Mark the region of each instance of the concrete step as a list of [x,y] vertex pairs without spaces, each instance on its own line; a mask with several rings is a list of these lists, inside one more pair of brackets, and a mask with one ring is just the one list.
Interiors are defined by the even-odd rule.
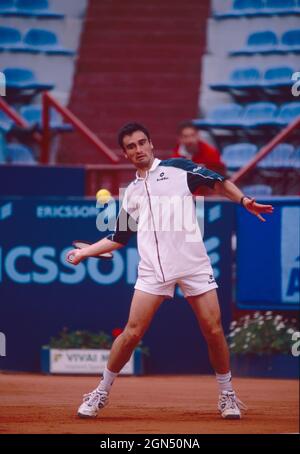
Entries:
[[199,62],[191,60],[184,62],[171,62],[160,60],[146,62],[140,63],[140,61],[123,63],[116,59],[115,62],[106,62],[100,59],[98,61],[90,62],[79,62],[78,67],[78,71],[100,73],[118,73],[122,71],[133,74],[138,73],[152,72],[159,73],[161,72],[166,73],[172,73],[180,77],[179,73],[184,71],[191,72],[196,74],[199,69]]
[[118,43],[113,44],[111,43],[96,42],[88,39],[81,47],[82,56],[81,56],[80,60],[97,60],[102,59],[109,60],[120,59],[120,61],[139,59],[139,61],[144,61],[148,59],[171,59],[187,60],[191,58],[199,58],[202,49],[204,49],[204,43],[200,41],[191,45],[182,45],[180,42],[172,45],[167,45],[163,44],[159,47],[155,46],[147,46],[147,52],[141,52],[141,48],[135,44],[126,46],[126,52],[124,52],[123,46]]

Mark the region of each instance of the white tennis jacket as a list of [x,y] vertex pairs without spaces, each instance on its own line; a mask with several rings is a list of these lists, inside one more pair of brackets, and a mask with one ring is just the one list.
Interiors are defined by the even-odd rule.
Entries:
[[176,158],[165,160],[160,160],[156,158],[144,179],[136,175],[136,179],[130,183],[125,192],[121,209],[116,224],[114,233],[108,236],[110,240],[126,245],[133,234],[137,233],[137,242],[140,259],[138,270],[139,276],[148,275],[154,275],[158,282],[164,282],[184,276],[202,272],[210,274],[212,269],[204,244],[196,216],[195,202],[192,194],[201,186],[206,186],[213,188],[216,181],[224,181],[225,177],[183,158]]

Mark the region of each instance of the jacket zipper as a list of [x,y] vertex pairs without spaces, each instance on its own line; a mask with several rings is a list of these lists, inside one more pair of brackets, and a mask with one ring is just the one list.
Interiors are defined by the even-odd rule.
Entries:
[[149,201],[150,211],[153,223],[154,231],[154,236],[155,238],[157,255],[160,268],[164,283],[165,282],[166,282],[164,274],[161,263],[160,255],[159,251],[158,242],[157,236],[155,228],[154,217],[153,215],[151,202],[150,195],[149,193],[147,183],[145,178],[145,185],[148,198]]

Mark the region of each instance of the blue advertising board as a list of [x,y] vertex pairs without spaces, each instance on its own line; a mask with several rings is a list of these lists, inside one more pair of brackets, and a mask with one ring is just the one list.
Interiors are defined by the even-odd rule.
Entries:
[[83,197],[85,193],[86,175],[85,168],[78,166],[69,167],[67,166],[43,166],[31,165],[27,166],[14,164],[13,166],[0,164],[0,192],[1,196],[11,196],[34,197],[43,197],[52,196],[61,197],[72,196]]
[[294,198],[281,198],[263,201],[262,203],[272,203],[275,209],[271,217],[267,215],[267,222],[263,223],[259,222],[257,218],[251,215],[242,208],[238,208],[237,219],[237,303],[239,308],[264,310],[265,309],[298,310],[300,299],[300,200],[298,196]]
[[[127,247],[115,252],[113,262],[106,262],[91,258],[75,267],[64,260],[73,239],[95,241],[108,234],[97,230],[96,221],[98,213],[94,200],[78,198],[45,198],[41,199],[17,198],[1,198],[0,203],[0,331],[6,336],[6,357],[0,357],[0,369],[34,371],[40,371],[39,356],[41,346],[47,344],[52,336],[57,336],[64,326],[71,330],[87,329],[93,331],[104,331],[110,334],[114,328],[124,328],[127,320],[133,289],[137,274],[138,256],[135,239],[131,240]],[[206,346],[192,311],[178,289],[173,300],[168,300],[161,306],[144,338],[144,343],[150,350],[147,373],[206,373],[211,371]],[[205,204],[205,241],[219,286],[218,293],[222,310],[224,328],[228,330],[231,314],[231,237],[233,228],[234,208],[231,203],[211,201]]]

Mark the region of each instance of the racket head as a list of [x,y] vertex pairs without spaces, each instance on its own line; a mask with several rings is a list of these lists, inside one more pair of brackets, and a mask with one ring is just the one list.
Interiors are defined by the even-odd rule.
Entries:
[[[90,246],[92,243],[84,240],[74,240],[72,243],[73,246],[77,249],[83,249],[86,247]],[[107,252],[107,253],[96,255],[90,256],[92,257],[104,260],[110,260],[113,258],[113,254],[111,252]]]

